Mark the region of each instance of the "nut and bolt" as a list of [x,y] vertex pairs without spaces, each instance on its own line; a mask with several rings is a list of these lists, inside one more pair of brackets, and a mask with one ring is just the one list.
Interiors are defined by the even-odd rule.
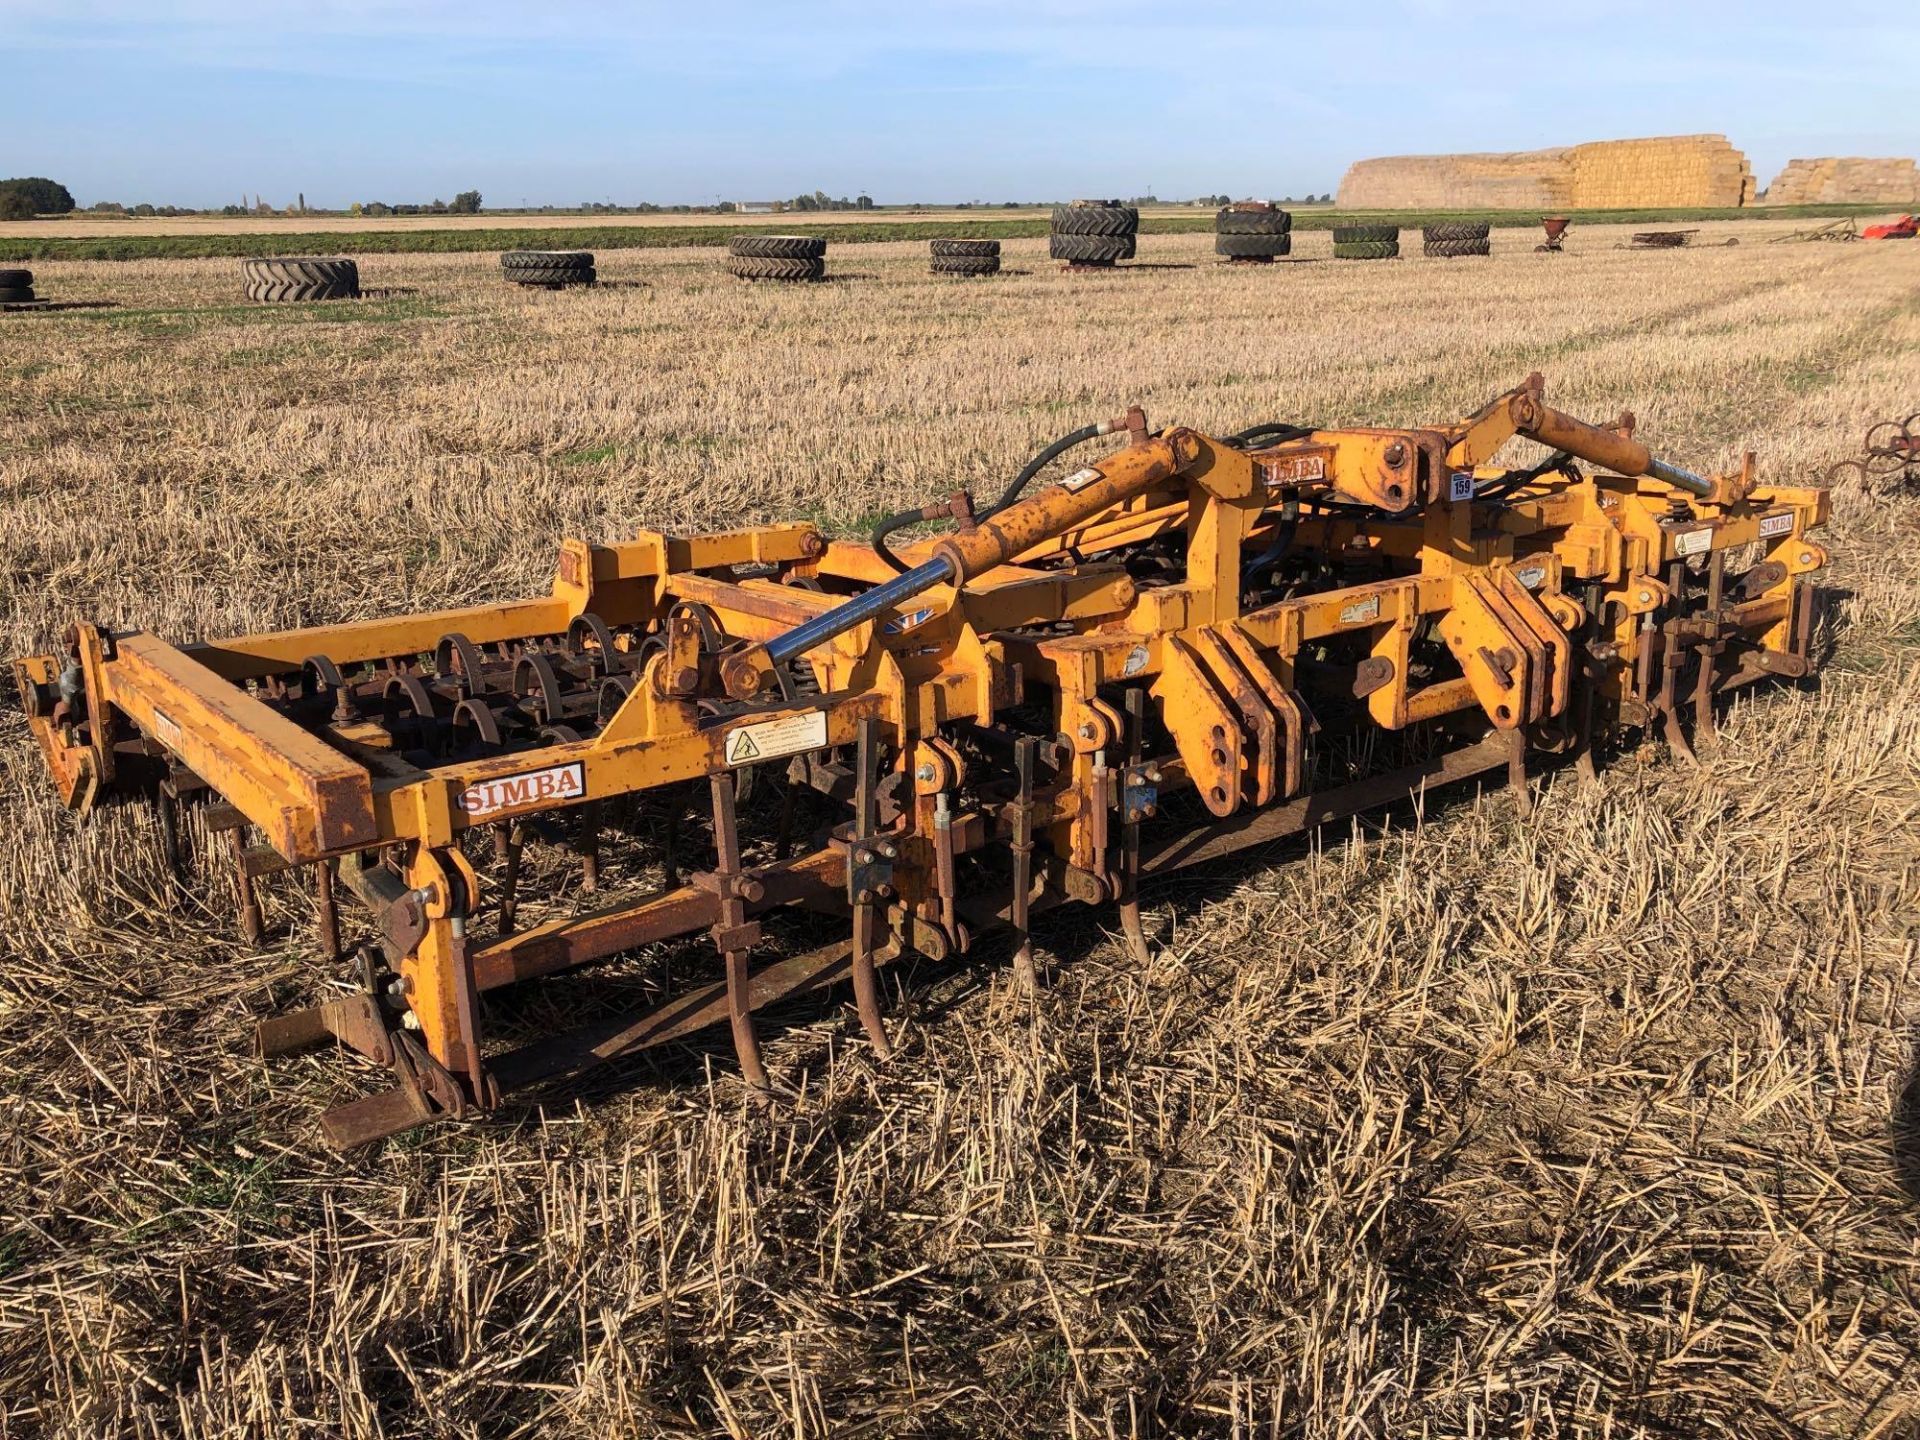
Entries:
[[933,783],[937,777],[936,767],[930,762],[925,762],[915,770],[915,778],[922,783]]
[[1405,445],[1399,441],[1394,441],[1387,446],[1383,455],[1385,462],[1392,468],[1399,468],[1406,462],[1407,452]]
[[1093,740],[1097,733],[1095,726],[1090,722],[1081,724],[1077,733],[1082,740]]

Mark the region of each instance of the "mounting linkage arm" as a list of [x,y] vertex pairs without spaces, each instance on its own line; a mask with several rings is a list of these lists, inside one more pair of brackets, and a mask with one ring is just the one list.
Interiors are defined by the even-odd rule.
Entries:
[[1199,461],[1205,449],[1200,435],[1179,428],[1160,436],[1138,438],[1136,442],[996,512],[972,530],[941,537],[928,560],[825,613],[766,642],[745,647],[726,659],[721,677],[729,696],[749,700],[773,683],[777,667],[941,584],[962,585],[1033,547],[1155,487]]
[[1754,488],[1750,464],[1734,476],[1704,477],[1654,456],[1648,447],[1622,432],[1593,426],[1545,404],[1536,389],[1523,388],[1508,396],[1508,415],[1517,434],[1628,477],[1650,477],[1714,504],[1729,504],[1744,499]]

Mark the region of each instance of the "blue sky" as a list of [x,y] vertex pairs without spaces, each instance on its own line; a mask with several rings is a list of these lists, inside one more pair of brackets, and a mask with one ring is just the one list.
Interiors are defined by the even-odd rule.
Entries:
[[0,0],[0,175],[49,174],[82,200],[218,205],[246,193],[331,207],[358,199],[421,200],[478,187],[491,205],[772,198],[814,189],[893,202],[1221,192],[1280,196],[1332,189],[1351,160],[1381,154],[1524,148],[1628,135],[1722,131],[1747,153],[1763,186],[1791,156],[1920,152],[1920,111],[1901,72],[1920,52],[1920,4],[1639,3],[1347,0],[1343,3],[1145,5],[1123,0],[926,0],[896,4],[740,0],[610,6],[574,0]]

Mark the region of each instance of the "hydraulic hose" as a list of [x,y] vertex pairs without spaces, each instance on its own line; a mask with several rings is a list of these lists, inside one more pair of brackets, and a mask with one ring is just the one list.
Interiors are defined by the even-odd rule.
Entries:
[[907,526],[927,518],[923,507],[897,513],[882,520],[871,533],[870,544],[877,557],[896,573],[905,573],[907,568],[892,552],[886,542],[890,535]]
[[[975,522],[982,522],[1005,509],[1017,500],[1038,473],[1062,453],[1086,441],[1112,432],[1116,428],[1112,422],[1100,422],[1082,427],[1054,441],[1032,457],[991,507],[976,514]],[[900,512],[881,521],[871,533],[870,544],[876,555],[895,573],[905,573],[906,567],[892,552],[886,542],[891,535],[911,524],[937,516],[927,514],[925,507]],[[944,514],[944,507],[931,507]]]
[[1312,428],[1280,422],[1267,422],[1250,427],[1229,437],[1228,441],[1238,447],[1244,446],[1256,440],[1270,440],[1274,443],[1284,443],[1288,441],[1305,438],[1313,433]]
[[1479,501],[1493,501],[1504,500],[1526,485],[1551,473],[1560,472],[1577,481],[1580,477],[1572,465],[1573,455],[1563,450],[1556,452],[1540,463],[1526,470],[1511,472],[1497,480],[1491,481],[1476,491],[1474,498]]
[[1112,432],[1113,427],[1109,421],[1084,426],[1057,439],[1032,457],[993,505],[976,516],[982,521],[1005,509],[1017,500],[1041,469],[1064,452],[1086,441]]

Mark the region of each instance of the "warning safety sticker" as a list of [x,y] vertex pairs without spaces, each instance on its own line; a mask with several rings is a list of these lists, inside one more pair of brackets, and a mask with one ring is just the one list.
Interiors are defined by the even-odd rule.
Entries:
[[1711,527],[1673,533],[1673,551],[1676,556],[1687,556],[1704,553],[1711,549],[1712,533]]
[[723,757],[728,766],[737,766],[821,748],[827,746],[827,718],[825,712],[817,710],[738,727],[728,732],[724,740]]

